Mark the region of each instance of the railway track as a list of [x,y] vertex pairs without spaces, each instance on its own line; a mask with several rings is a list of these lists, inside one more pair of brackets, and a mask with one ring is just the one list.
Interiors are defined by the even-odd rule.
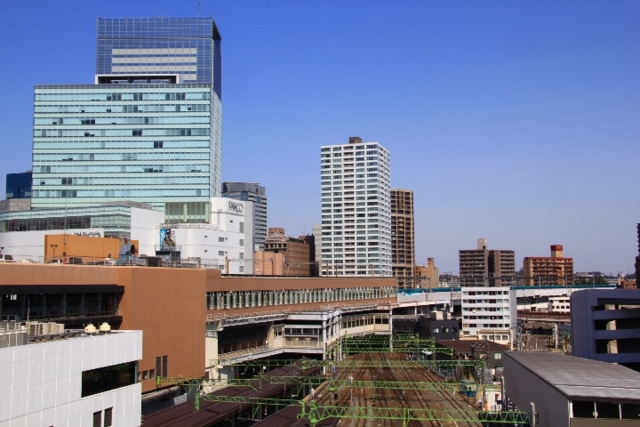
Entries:
[[[378,367],[368,367],[352,366],[341,369],[332,375],[333,379],[342,384],[334,389],[324,386],[321,390],[322,397],[317,400],[317,405],[327,405],[346,408],[352,406],[357,417],[342,416],[339,427],[481,427],[482,425],[475,417],[476,410],[460,395],[446,387],[439,389],[421,389],[421,387],[409,387],[402,389],[396,385],[385,388],[371,388],[370,382],[427,382],[431,383],[446,382],[443,378],[423,367],[407,366],[385,367],[385,361],[400,361],[407,356],[397,353],[363,353],[352,356],[352,360],[364,362],[369,366],[378,364]],[[396,415],[407,409],[434,411],[436,419],[410,420]],[[388,418],[374,418],[381,415],[378,409],[395,409],[395,415]],[[367,382],[370,386],[344,386],[344,381]],[[425,412],[419,412],[421,417],[426,417]],[[451,420],[440,419],[444,416]],[[451,415],[446,415],[447,411],[451,411]],[[407,417],[413,416],[407,411]]]

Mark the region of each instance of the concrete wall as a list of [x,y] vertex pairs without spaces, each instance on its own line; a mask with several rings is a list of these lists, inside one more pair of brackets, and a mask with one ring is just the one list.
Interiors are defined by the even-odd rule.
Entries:
[[506,395],[516,406],[520,410],[527,413],[530,409],[530,402],[534,402],[539,418],[539,426],[550,427],[569,427],[569,400],[559,392],[509,356],[508,352],[503,354],[502,358],[504,366],[504,378]]
[[142,331],[127,332],[54,341],[0,349],[0,427],[79,426],[93,427],[92,418],[94,412],[113,407],[113,426],[139,426],[141,419],[141,387],[139,383],[87,397],[81,398],[83,371],[139,360],[142,356]]
[[143,209],[131,207],[130,239],[139,241],[138,253],[142,255],[147,255],[151,256],[155,255],[155,245],[159,245],[159,226],[164,222],[165,217],[163,212],[156,211],[147,209]]

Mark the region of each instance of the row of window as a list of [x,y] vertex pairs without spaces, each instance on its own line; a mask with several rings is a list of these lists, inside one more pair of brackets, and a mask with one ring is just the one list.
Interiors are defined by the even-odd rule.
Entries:
[[132,136],[136,137],[143,136],[210,136],[210,128],[163,129],[118,129],[108,128],[106,129],[93,129],[89,131],[82,130],[58,129],[48,129],[34,130],[34,138],[42,137],[43,138],[58,138],[62,137],[67,138],[92,137],[115,137]]
[[190,124],[207,124],[211,121],[209,115],[192,116],[188,115],[171,116],[131,117],[100,117],[88,119],[84,119],[79,117],[65,118],[60,117],[54,118],[35,118],[34,125],[38,127],[51,125],[56,126],[82,126],[119,125],[159,125]]
[[397,289],[392,287],[382,288],[345,288],[339,289],[329,288],[305,290],[264,290],[207,292],[207,310],[218,310],[236,308],[243,308],[286,305],[294,304],[328,302],[362,300],[382,298],[391,298],[396,296]]
[[188,188],[177,189],[135,189],[131,190],[127,189],[95,190],[35,190],[32,192],[34,200],[35,199],[61,198],[59,199],[72,198],[129,198],[133,197],[140,198],[165,197],[209,197],[209,188],[198,189]]
[[348,145],[340,146],[322,147],[320,152],[327,152],[334,151],[332,152],[341,151],[344,149],[344,151],[348,151],[368,149],[372,149],[377,150],[375,149],[381,148],[376,144],[358,145]]
[[106,92],[107,88],[103,90],[92,90],[87,93],[83,93],[75,91],[51,92],[52,91],[42,92],[36,91],[35,96],[35,102],[41,102],[63,101],[76,102],[131,101],[188,100],[210,100],[210,92],[206,91],[173,92],[150,92],[146,91],[136,92]]
[[85,174],[91,172],[92,174],[107,173],[182,173],[188,172],[195,173],[209,173],[209,162],[201,162],[195,165],[191,164],[159,165],[76,165],[48,166],[34,165],[34,169],[40,171],[41,174]]
[[168,161],[181,160],[208,160],[210,155],[210,150],[202,150],[198,151],[186,151],[182,152],[168,151],[135,152],[117,153],[90,153],[78,154],[56,153],[34,153],[33,160],[37,162],[51,162],[74,161],[76,158],[80,161],[106,161],[110,162],[123,161],[137,161],[160,160]]
[[38,179],[33,187],[52,186],[95,186],[132,185],[183,185],[187,184],[192,185],[199,185],[203,188],[209,185],[209,178],[205,175],[200,176],[189,175],[187,176],[174,176],[157,178],[143,177],[102,177],[56,178]]
[[114,106],[116,105],[73,105],[51,104],[45,105],[39,104],[35,104],[34,111],[36,117],[41,114],[84,114],[91,113],[89,114],[134,113],[159,113],[172,112],[170,113],[182,112],[186,113],[193,112],[211,112],[210,103],[202,104],[185,104],[152,104],[130,105]]
[[[148,148],[201,148],[210,149],[211,142],[209,138],[192,138],[180,140],[163,140],[159,141],[147,140],[141,140],[137,139],[100,141],[84,141],[78,140],[49,142],[45,141],[35,141],[34,146],[34,152],[41,150],[50,149],[89,150],[109,150],[136,149],[136,150]],[[83,159],[76,156],[87,156],[91,154],[78,153],[80,154],[68,154],[75,160],[91,160],[87,157]]]

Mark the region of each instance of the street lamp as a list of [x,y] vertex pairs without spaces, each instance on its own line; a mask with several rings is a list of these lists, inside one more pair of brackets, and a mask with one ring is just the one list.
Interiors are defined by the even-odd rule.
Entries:
[[55,249],[59,246],[56,244],[50,244],[51,249],[52,247],[53,254],[52,259],[55,259]]

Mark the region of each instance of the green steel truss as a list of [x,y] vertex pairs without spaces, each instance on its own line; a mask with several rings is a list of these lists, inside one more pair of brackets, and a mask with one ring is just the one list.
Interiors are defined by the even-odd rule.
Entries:
[[391,408],[367,406],[318,406],[313,401],[309,403],[308,413],[306,406],[302,404],[302,411],[299,417],[309,419],[312,427],[322,420],[330,418],[371,419],[402,420],[405,427],[411,421],[447,421],[476,422],[480,425],[482,421],[489,421],[493,423],[526,425],[529,419],[529,414],[516,411],[509,411],[485,413],[477,410],[455,409],[406,408]]
[[242,396],[197,395],[195,401],[195,409],[200,410],[200,401],[205,401],[247,404],[254,405],[253,412],[257,413],[261,407],[270,406],[288,406],[301,405],[301,412],[297,417],[309,419],[313,427],[319,422],[331,418],[370,419],[401,420],[405,426],[412,421],[434,421],[475,422],[479,424],[483,422],[489,422],[499,424],[510,424],[529,425],[530,414],[517,411],[501,411],[488,413],[476,410],[462,409],[398,408],[390,408],[370,406],[332,406],[318,405],[313,401],[309,402],[293,399],[261,398]]
[[377,389],[404,390],[427,391],[436,391],[440,390],[451,391],[458,391],[461,387],[461,383],[457,382],[445,382],[413,381],[374,380],[361,380],[335,379],[327,379],[327,384],[331,392],[341,388],[352,389]]
[[195,400],[195,409],[200,410],[200,401],[208,401],[220,403],[234,403],[249,404],[261,406],[280,406],[284,407],[289,406],[301,405],[301,401],[297,399],[264,398],[260,398],[248,396],[233,396],[211,395],[196,395]]
[[230,364],[225,360],[210,360],[211,366],[232,366],[240,368],[261,368],[265,367],[270,368],[287,366],[296,363],[300,363],[300,367],[303,371],[310,368],[321,368],[326,366],[340,368],[416,368],[431,367],[435,368],[478,367],[482,367],[486,362],[482,360],[468,360],[464,359],[446,360],[381,360],[377,361],[369,360],[358,360],[348,359],[337,361],[328,359],[324,360],[310,359],[257,359]]

